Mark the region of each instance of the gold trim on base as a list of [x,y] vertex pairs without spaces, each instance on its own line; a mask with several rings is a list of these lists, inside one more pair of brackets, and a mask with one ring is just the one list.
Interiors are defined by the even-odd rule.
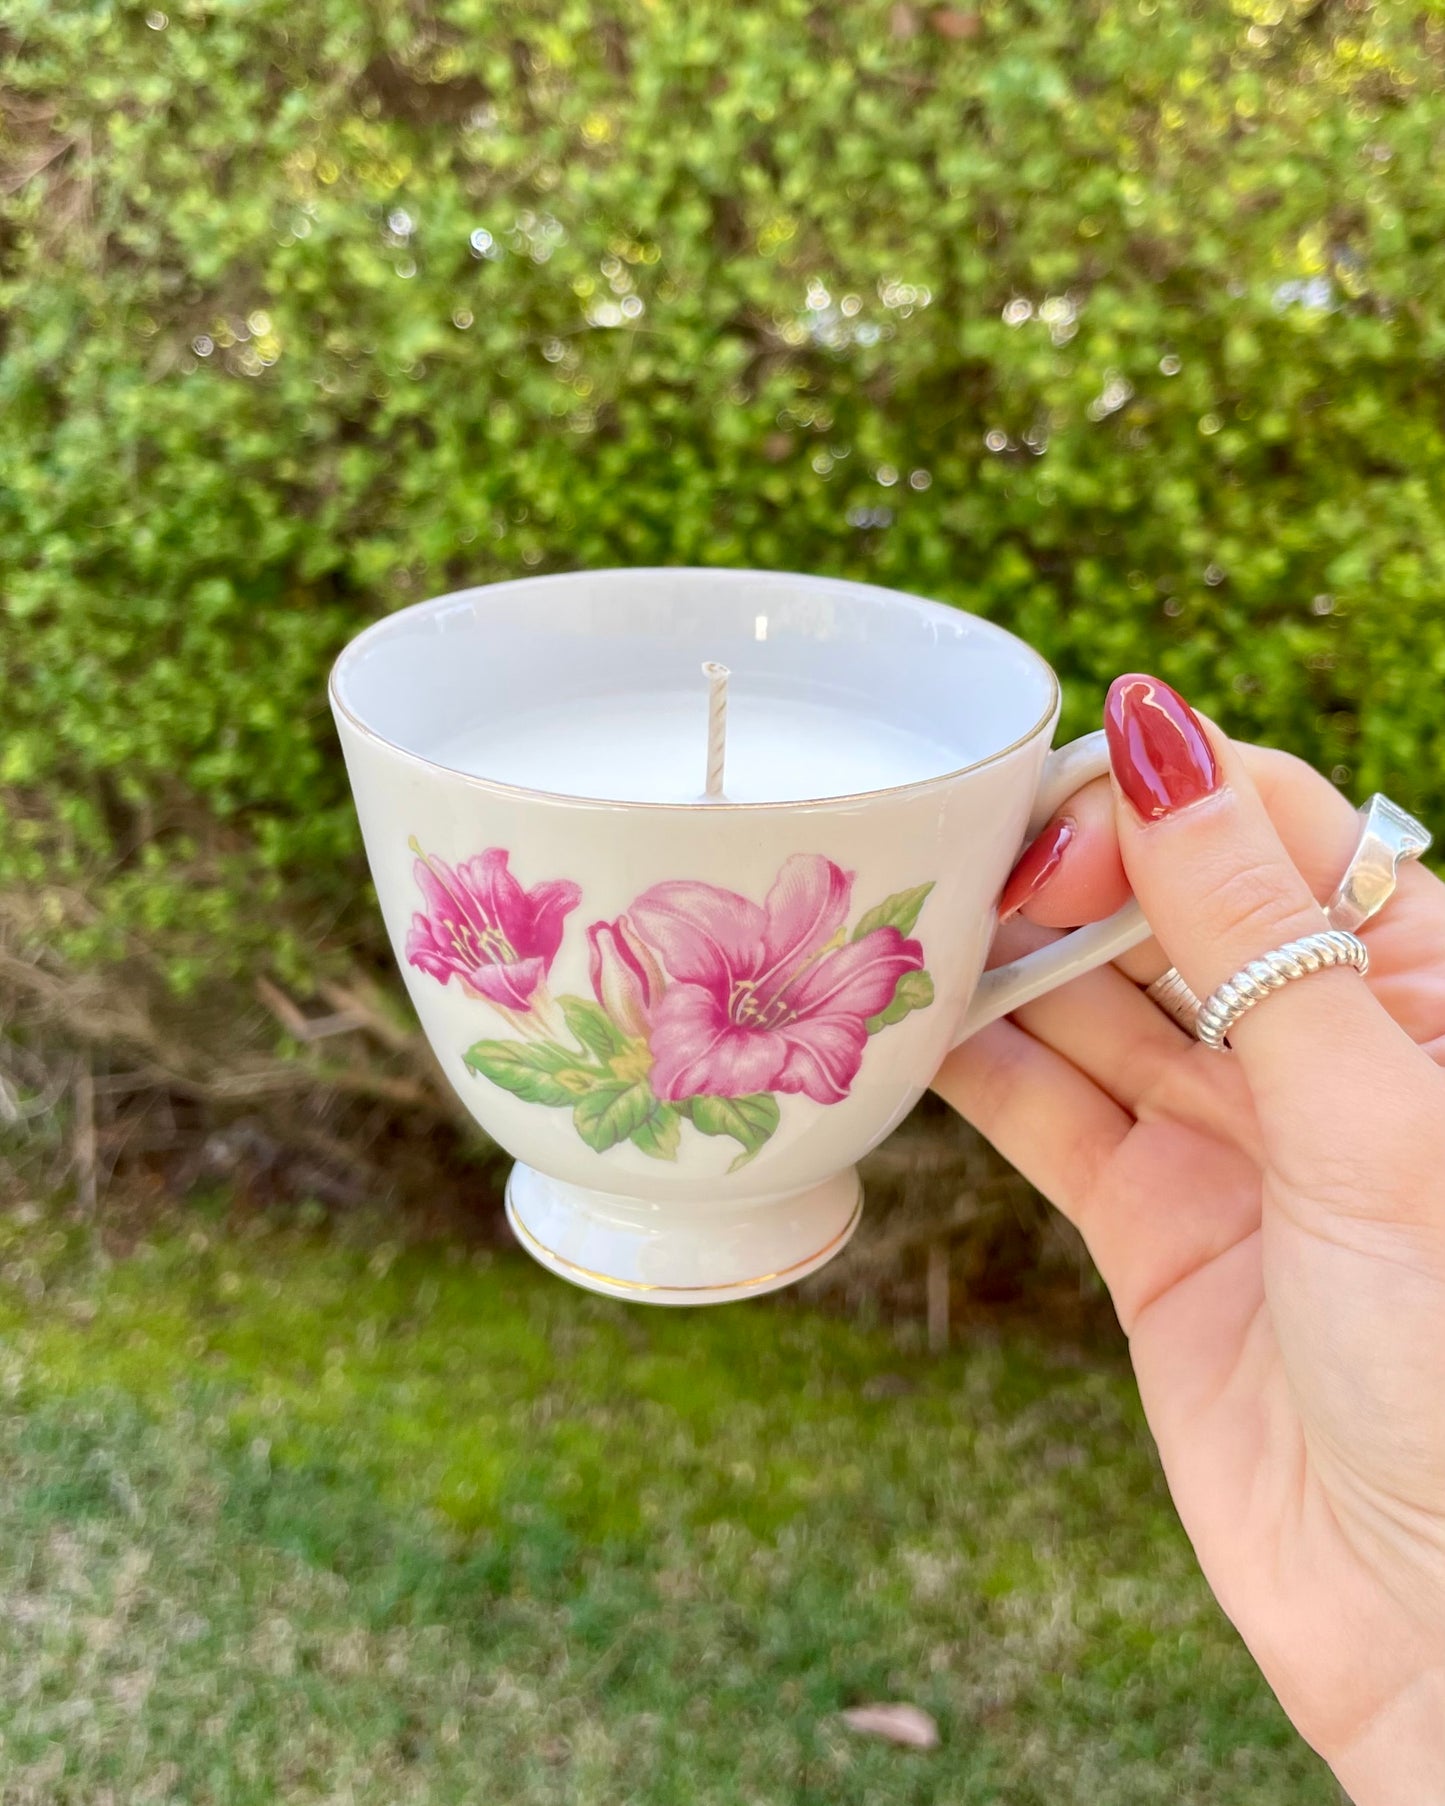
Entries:
[[753,1278],[710,1285],[685,1286],[634,1281],[598,1272],[567,1259],[548,1247],[527,1227],[514,1207],[508,1213],[512,1226],[533,1250],[555,1266],[586,1280],[622,1290],[639,1292],[702,1293],[754,1288],[782,1280],[804,1268],[820,1262],[851,1234],[860,1218],[863,1205],[863,1189],[860,1181],[857,1199],[846,1224],[821,1248],[784,1268]]

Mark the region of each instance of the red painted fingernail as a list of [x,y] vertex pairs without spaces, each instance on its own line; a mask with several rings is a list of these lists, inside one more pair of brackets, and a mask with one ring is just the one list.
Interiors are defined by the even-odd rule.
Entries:
[[1073,822],[1061,817],[1044,829],[1021,856],[1006,884],[999,901],[999,920],[1003,922],[1018,912],[1043,886],[1058,868],[1065,850],[1073,838],[1075,830]]
[[1142,821],[1153,821],[1183,809],[1212,793],[1221,781],[1216,759],[1199,719],[1187,702],[1164,681],[1142,673],[1118,677],[1110,687],[1105,708],[1105,724],[1113,771],[1121,788]]

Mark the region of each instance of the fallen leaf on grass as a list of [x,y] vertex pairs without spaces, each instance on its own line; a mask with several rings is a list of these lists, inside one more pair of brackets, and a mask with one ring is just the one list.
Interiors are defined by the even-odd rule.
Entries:
[[874,1703],[843,1710],[841,1717],[850,1729],[866,1735],[878,1736],[900,1745],[920,1749],[935,1749],[940,1741],[937,1723],[931,1715],[916,1706],[906,1703]]

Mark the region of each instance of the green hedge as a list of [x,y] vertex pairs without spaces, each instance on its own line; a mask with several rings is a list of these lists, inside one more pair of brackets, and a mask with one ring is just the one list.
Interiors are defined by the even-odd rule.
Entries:
[[385,610],[466,581],[608,563],[723,563],[815,569],[911,588],[987,612],[1035,641],[1067,678],[1070,729],[1094,722],[1105,682],[1122,667],[1159,669],[1236,730],[1301,750],[1358,792],[1383,785],[1445,824],[1445,183],[1445,14],[1438,0],[982,0],[976,11],[856,0],[153,0],[11,0],[4,31],[0,548],[5,616],[0,891],[28,898],[27,945],[79,971],[136,962],[213,1005],[216,1038],[243,1033],[230,998],[261,971],[301,988],[341,958],[374,957],[378,935],[323,693],[328,661],[353,630]]

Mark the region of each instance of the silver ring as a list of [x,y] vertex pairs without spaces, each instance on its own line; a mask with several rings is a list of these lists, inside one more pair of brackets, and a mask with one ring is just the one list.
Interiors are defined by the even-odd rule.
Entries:
[[[1329,928],[1353,932],[1377,914],[1396,888],[1399,864],[1420,857],[1430,846],[1433,838],[1425,826],[1382,794],[1376,793],[1358,811],[1362,823],[1360,839],[1336,890],[1324,908]],[[1202,1002],[1172,966],[1145,988],[1145,994],[1187,1033],[1194,1034]]]
[[1360,842],[1337,888],[1325,906],[1330,927],[1353,932],[1377,913],[1395,890],[1400,863],[1418,858],[1430,848],[1432,836],[1422,823],[1377,792],[1359,812],[1363,823]]
[[1202,1002],[1173,966],[1145,988],[1145,995],[1191,1036]]
[[1201,1043],[1217,1051],[1225,1050],[1228,1031],[1238,1019],[1288,982],[1321,970],[1346,965],[1363,974],[1368,971],[1369,955],[1364,943],[1353,932],[1331,929],[1292,940],[1243,967],[1213,992],[1200,1009],[1194,1030]]

